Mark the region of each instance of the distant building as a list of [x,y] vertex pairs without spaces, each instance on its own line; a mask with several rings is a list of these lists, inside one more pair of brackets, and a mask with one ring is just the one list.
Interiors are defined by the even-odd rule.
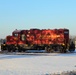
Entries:
[[75,44],[75,49],[76,47],[76,35],[73,39],[73,41]]
[[0,39],[0,45],[4,43],[3,42],[7,41],[4,39]]

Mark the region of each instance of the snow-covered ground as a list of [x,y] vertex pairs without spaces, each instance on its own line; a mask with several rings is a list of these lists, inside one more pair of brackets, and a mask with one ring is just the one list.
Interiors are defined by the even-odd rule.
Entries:
[[16,55],[14,52],[11,56],[11,54],[6,55],[8,54],[0,54],[0,75],[47,75],[53,73],[60,73],[64,71],[69,71],[76,70],[76,52],[74,53],[59,54],[55,53],[26,53],[23,55]]

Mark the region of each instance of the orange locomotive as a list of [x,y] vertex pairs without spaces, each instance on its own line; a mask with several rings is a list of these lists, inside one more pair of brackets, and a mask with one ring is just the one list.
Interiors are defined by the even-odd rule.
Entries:
[[16,30],[12,32],[12,36],[7,36],[6,38],[6,42],[3,44],[1,46],[2,51],[8,50],[9,51],[16,51],[17,50],[21,52],[21,51],[25,51],[29,49],[30,50],[34,50],[32,49],[39,50],[46,50],[46,52],[61,52],[74,51],[75,50],[75,46],[72,41],[72,43],[70,43],[69,34],[69,30],[67,29],[40,29],[42,30],[38,29],[31,29],[29,30]]

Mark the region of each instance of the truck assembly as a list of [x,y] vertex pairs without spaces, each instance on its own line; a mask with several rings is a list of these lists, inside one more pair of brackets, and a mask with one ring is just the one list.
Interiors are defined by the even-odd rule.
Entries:
[[3,51],[7,50],[8,52],[15,51],[13,52],[17,51],[22,52],[20,51],[26,52],[28,50],[46,50],[46,52],[59,52],[64,53],[68,51],[70,52],[75,51],[75,47],[74,43],[70,40],[69,35],[69,29],[35,29],[23,30],[19,30],[15,29],[17,30],[13,31],[11,36],[9,35],[10,36],[6,36],[6,43],[5,41],[2,45],[1,43],[1,50]]

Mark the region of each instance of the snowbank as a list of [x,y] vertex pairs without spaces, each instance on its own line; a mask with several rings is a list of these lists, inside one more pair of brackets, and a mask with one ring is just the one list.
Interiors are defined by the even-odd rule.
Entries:
[[49,53],[40,54],[42,53],[38,54],[40,53],[33,54],[35,53],[28,53],[24,55],[5,55],[1,54],[0,57],[0,75],[44,75],[54,73],[60,73],[64,71],[69,71],[76,70],[76,53],[61,54]]

